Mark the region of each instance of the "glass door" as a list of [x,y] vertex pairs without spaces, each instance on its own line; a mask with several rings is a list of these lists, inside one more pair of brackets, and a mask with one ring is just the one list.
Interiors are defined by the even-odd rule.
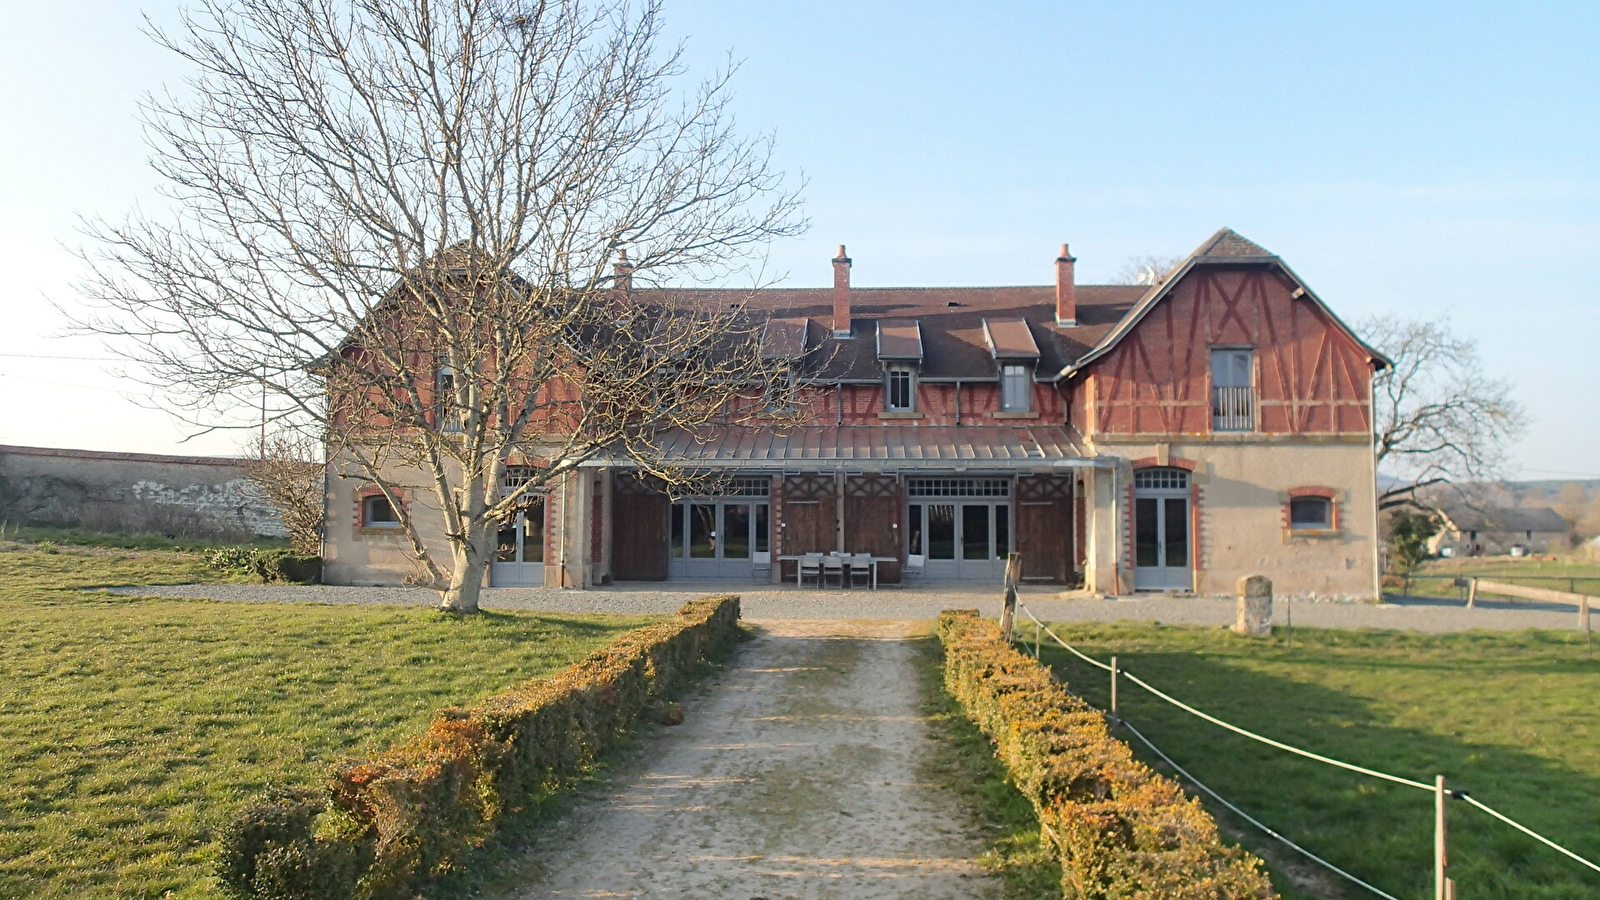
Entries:
[[510,521],[502,525],[498,533],[494,560],[491,565],[491,586],[543,586],[544,536],[544,503],[540,500]]
[[997,580],[1003,577],[1005,559],[1010,550],[1010,506],[1008,502],[984,501],[950,501],[908,503],[908,553],[925,555],[925,578],[944,580]]
[[1176,469],[1146,469],[1135,472],[1134,534],[1135,590],[1188,591],[1193,589],[1193,572],[1190,525],[1189,473]]
[[754,560],[769,552],[769,503],[764,501],[706,499],[672,503],[669,536],[669,577],[688,580],[705,579],[750,579],[754,577]]

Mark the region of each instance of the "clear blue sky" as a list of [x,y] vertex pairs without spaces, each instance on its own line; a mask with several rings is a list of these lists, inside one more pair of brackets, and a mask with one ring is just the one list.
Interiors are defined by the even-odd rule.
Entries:
[[[1134,254],[1180,255],[1226,224],[1280,254],[1347,319],[1382,310],[1444,319],[1477,341],[1491,372],[1514,381],[1534,423],[1516,453],[1524,477],[1600,476],[1600,318],[1593,273],[1600,247],[1600,3],[881,3],[668,1],[669,30],[690,40],[690,63],[703,72],[731,52],[742,60],[736,107],[746,127],[777,132],[780,166],[806,175],[810,234],[773,248],[773,267],[796,285],[826,284],[835,245],[848,244],[857,285],[1047,284],[1058,244],[1070,241],[1084,282],[1107,278]],[[119,216],[135,205],[156,203],[135,116],[140,93],[176,83],[183,70],[140,35],[137,9],[118,1],[11,4],[0,17],[9,52],[1,59],[0,258],[6,272],[0,354],[100,355],[93,341],[53,338],[61,323],[43,297],[72,305],[76,214]],[[179,445],[185,429],[127,399],[142,393],[94,360],[39,360],[0,355],[0,442],[168,452],[235,452],[242,436],[214,433]],[[156,20],[171,20],[171,6],[148,4]]]

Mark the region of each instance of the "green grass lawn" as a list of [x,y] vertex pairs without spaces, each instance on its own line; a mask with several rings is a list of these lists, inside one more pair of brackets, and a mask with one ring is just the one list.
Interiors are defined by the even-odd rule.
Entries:
[[522,680],[547,674],[596,649],[647,618],[491,613],[459,620],[425,609],[139,599],[75,589],[110,585],[191,582],[210,578],[195,553],[64,547],[51,554],[26,545],[0,545],[0,814],[0,898],[134,897],[209,898],[220,895],[211,873],[215,834],[231,814],[270,785],[313,785],[334,759],[378,748],[427,722],[435,708],[474,701]]
[[[1592,860],[1600,861],[1600,662],[1586,657],[1581,636],[1558,632],[1435,635],[1295,629],[1292,656],[1281,640],[1237,636],[1226,630],[1128,623],[1052,625],[1063,638],[1098,659],[1117,654],[1122,667],[1181,699],[1237,725],[1316,752],[1431,784],[1436,773],[1474,797]],[[1432,896],[1433,794],[1325,766],[1234,735],[1173,708],[1124,681],[1118,700],[1124,716],[1183,766],[1240,807],[1305,847],[1400,898]],[[1477,900],[1572,900],[1600,896],[1600,877],[1461,802],[1449,805],[1451,867],[1461,897]],[[1289,898],[1372,896],[1356,887],[1341,891],[1288,875],[1305,869],[1294,855],[1247,825],[1213,809],[1244,845],[1267,857],[1279,889]],[[1042,654],[1071,689],[1102,709],[1108,704],[1109,676],[1060,650]]]
[[1571,560],[1501,557],[1484,557],[1430,560],[1412,575],[1409,593],[1419,596],[1463,597],[1463,589],[1455,587],[1453,583],[1457,577],[1475,576],[1519,585],[1600,596],[1600,564]]

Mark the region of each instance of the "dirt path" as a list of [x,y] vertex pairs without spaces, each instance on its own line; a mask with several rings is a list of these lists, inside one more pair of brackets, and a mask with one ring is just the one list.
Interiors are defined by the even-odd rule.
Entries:
[[647,736],[638,769],[621,776],[598,803],[582,804],[533,851],[544,872],[518,896],[588,898],[692,897],[778,900],[990,897],[995,888],[973,859],[981,850],[968,814],[955,796],[918,780],[919,761],[930,749],[910,637],[914,622],[758,621],[759,636],[741,649],[739,660],[687,708],[686,724]]

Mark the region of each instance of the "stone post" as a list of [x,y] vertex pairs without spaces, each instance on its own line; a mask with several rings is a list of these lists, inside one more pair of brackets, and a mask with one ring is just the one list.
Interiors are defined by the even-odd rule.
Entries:
[[1261,636],[1270,635],[1272,630],[1272,582],[1262,574],[1240,577],[1237,586],[1236,620],[1233,629],[1237,633]]

